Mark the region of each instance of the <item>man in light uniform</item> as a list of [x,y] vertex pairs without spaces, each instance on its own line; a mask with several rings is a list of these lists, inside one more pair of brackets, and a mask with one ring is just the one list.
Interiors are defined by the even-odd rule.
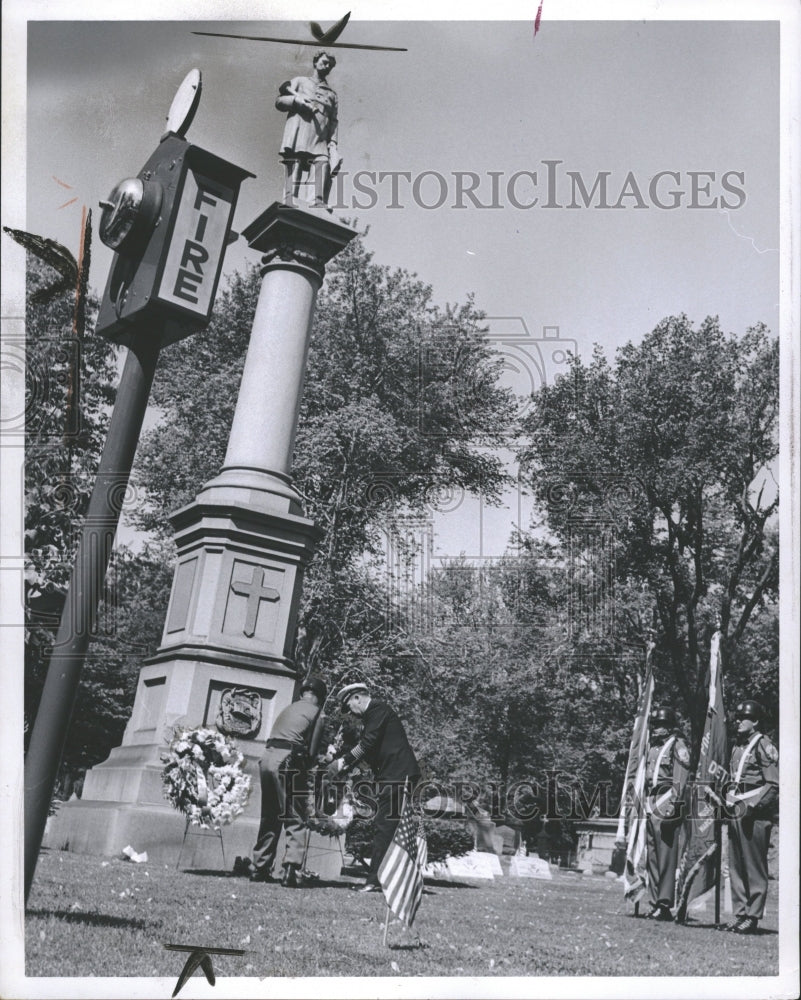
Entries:
[[778,803],[779,770],[777,750],[771,741],[758,730],[764,711],[759,702],[747,699],[736,707],[737,742],[733,749],[730,764],[731,785],[726,801],[728,815],[729,863],[734,918],[724,929],[741,934],[754,934],[764,911],[768,886],[768,871],[767,858],[773,819]]
[[676,732],[676,716],[671,708],[658,708],[651,714],[652,727],[646,774],[646,821],[647,869],[651,911],[647,917],[670,922],[673,918],[671,911],[674,904],[676,870],[678,861],[681,829],[684,816],[684,800],[689,771],[690,756],[685,742]]

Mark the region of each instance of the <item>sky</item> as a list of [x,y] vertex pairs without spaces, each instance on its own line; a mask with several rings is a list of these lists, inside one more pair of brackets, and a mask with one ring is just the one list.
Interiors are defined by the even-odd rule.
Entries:
[[[555,376],[570,350],[587,358],[597,342],[609,353],[628,340],[637,341],[667,315],[685,312],[695,322],[717,314],[725,330],[741,333],[759,320],[777,331],[779,312],[779,30],[777,22],[551,21],[547,4],[536,38],[532,21],[352,21],[341,40],[407,47],[407,53],[340,50],[330,80],[340,99],[340,151],[345,159],[336,213],[370,229],[366,243],[380,263],[407,268],[432,285],[438,303],[461,301],[470,293],[489,318],[490,337],[508,367],[507,383],[521,392]],[[76,251],[82,204],[92,207],[97,225],[100,202],[121,178],[135,175],[158,143],[174,92],[193,66],[203,73],[203,98],[187,138],[258,175],[243,185],[233,227],[240,230],[281,194],[282,172],[276,157],[284,119],[273,103],[282,80],[309,72],[314,48],[194,35],[192,30],[311,39],[306,21],[46,21],[29,24],[27,51],[27,213],[23,229],[57,239]],[[513,489],[498,510],[467,497],[436,517],[435,551],[439,557],[500,555],[520,517],[527,525],[532,506]],[[102,292],[112,254],[95,238],[90,284]],[[225,256],[228,274],[259,258],[241,239]],[[589,193],[600,176],[606,178],[606,198],[597,190],[586,208],[575,174]],[[463,192],[473,184],[475,201]]]
[[[353,16],[341,41],[405,46],[405,53],[340,50],[330,81],[339,94],[344,207],[336,213],[356,222],[379,263],[410,269],[432,285],[437,303],[460,302],[470,293],[487,315],[491,338],[506,362],[508,383],[520,389],[553,380],[569,349],[588,359],[596,342],[609,354],[629,340],[638,341],[665,316],[685,312],[695,323],[716,314],[724,330],[740,333],[759,321],[783,337],[783,456],[798,439],[798,220],[789,198],[798,194],[799,8],[793,0],[710,2],[659,0],[591,4],[577,0],[543,0],[541,26],[534,37],[535,3],[459,4],[458,14],[441,0],[352,1]],[[258,175],[244,183],[233,227],[240,231],[281,194],[282,178],[277,152],[284,119],[273,103],[280,82],[309,71],[313,48],[197,36],[192,29],[304,38],[310,17],[329,25],[345,13],[345,4],[252,0],[123,0],[112,5],[77,0],[8,0],[3,5],[3,225],[59,240],[76,252],[82,205],[97,207],[119,180],[137,173],[159,142],[174,93],[192,67],[203,72],[203,96],[188,139]],[[783,644],[782,765],[797,773],[797,688],[798,540],[796,463],[784,461],[779,471],[794,505],[783,505],[782,593],[791,642]],[[495,512],[456,497],[436,519],[435,556],[499,556],[516,521],[528,521],[530,508],[512,492]],[[4,607],[19,601],[21,556],[21,448],[5,438],[0,453],[3,483],[2,577]],[[2,314],[5,334],[21,338],[22,253],[3,235]],[[681,985],[683,995],[729,996],[768,995],[778,987],[742,978]],[[590,190],[605,175],[608,206],[571,207],[570,171]],[[372,208],[354,206],[354,174],[375,171],[378,196]],[[9,725],[4,782],[20,788],[18,730]],[[95,238],[90,284],[101,293],[112,254]],[[477,176],[480,208],[458,195],[456,173]],[[21,629],[4,629],[5,661],[21,663]],[[228,249],[228,273],[257,259],[241,240]],[[7,704],[21,706],[21,670],[5,672]],[[13,844],[15,809],[0,810],[0,842]],[[4,407],[20,406],[20,382],[4,374]],[[586,982],[550,984],[549,994],[588,996]],[[619,984],[597,980],[591,995],[619,996]],[[398,176],[398,198],[377,182],[380,171]],[[356,995],[345,979],[326,984],[331,995]],[[649,186],[665,170],[655,194],[666,205],[679,193],[677,208],[658,208]],[[509,982],[505,996],[530,996],[531,984]],[[110,995],[107,981],[86,987],[83,995]],[[558,173],[549,208],[548,161]],[[446,189],[442,206],[434,208],[440,176]],[[4,928],[13,920],[8,906],[0,915]]]

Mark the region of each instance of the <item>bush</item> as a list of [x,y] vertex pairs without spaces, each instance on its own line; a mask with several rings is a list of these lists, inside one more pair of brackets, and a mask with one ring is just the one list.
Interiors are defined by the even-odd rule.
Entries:
[[[438,819],[434,820],[424,819],[424,827],[428,848],[428,863],[445,861],[445,858],[462,856],[472,850],[474,845],[473,835],[463,822]],[[372,820],[357,819],[347,828],[346,839],[346,847],[349,852],[359,859],[370,856],[374,829]]]
[[424,825],[428,847],[429,862],[443,861],[449,857],[458,857],[466,854],[474,848],[474,839],[472,833],[465,823],[457,821],[440,820],[425,820]]

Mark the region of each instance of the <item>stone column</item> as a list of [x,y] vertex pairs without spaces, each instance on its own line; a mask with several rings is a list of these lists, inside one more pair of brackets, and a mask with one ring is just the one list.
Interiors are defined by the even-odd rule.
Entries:
[[200,496],[215,503],[247,493],[247,502],[260,508],[300,513],[300,499],[290,482],[290,473],[316,294],[322,282],[325,264],[354,237],[355,232],[331,220],[327,215],[276,203],[245,229],[243,234],[252,248],[262,251],[262,285],[222,472],[205,487]]
[[[250,246],[262,254],[262,284],[225,460],[220,473],[203,487],[194,501],[171,516],[178,554],[161,646],[141,670],[133,711],[120,747],[86,775],[82,800],[63,805],[46,835],[45,844],[90,853],[116,854],[129,843],[156,861],[175,862],[183,838],[184,820],[162,797],[160,757],[175,725],[218,725],[237,738],[256,786],[247,813],[224,830],[228,868],[236,854],[249,854],[258,826],[258,760],[276,714],[293,699],[298,679],[292,655],[304,568],[313,552],[318,529],[305,517],[290,472],[315,302],[327,262],[356,235],[324,213],[275,203],[243,231]],[[196,838],[206,864],[221,866],[219,843],[215,838]],[[236,698],[246,717],[226,710]]]

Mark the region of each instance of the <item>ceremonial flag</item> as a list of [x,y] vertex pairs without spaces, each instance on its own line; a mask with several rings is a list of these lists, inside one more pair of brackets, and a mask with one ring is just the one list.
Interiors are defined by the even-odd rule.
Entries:
[[723,697],[721,652],[721,634],[718,630],[713,636],[711,644],[708,704],[695,782],[692,789],[688,842],[677,872],[677,919],[683,920],[690,901],[714,887],[718,878],[720,861],[719,841],[715,827],[715,808],[705,794],[709,788],[719,797],[722,785],[727,777],[728,754],[725,712]]
[[649,720],[654,684],[652,666],[653,643],[649,643],[646,658],[646,670],[633,730],[623,789],[617,839],[626,844],[626,857],[623,877],[625,897],[634,902],[639,901],[646,889],[645,875],[646,853],[645,779],[649,745]]
[[391,844],[379,867],[378,877],[389,909],[408,926],[412,924],[422,899],[423,887],[422,868],[427,859],[427,847],[421,821],[417,824],[412,812],[411,798],[407,796],[402,815]]

